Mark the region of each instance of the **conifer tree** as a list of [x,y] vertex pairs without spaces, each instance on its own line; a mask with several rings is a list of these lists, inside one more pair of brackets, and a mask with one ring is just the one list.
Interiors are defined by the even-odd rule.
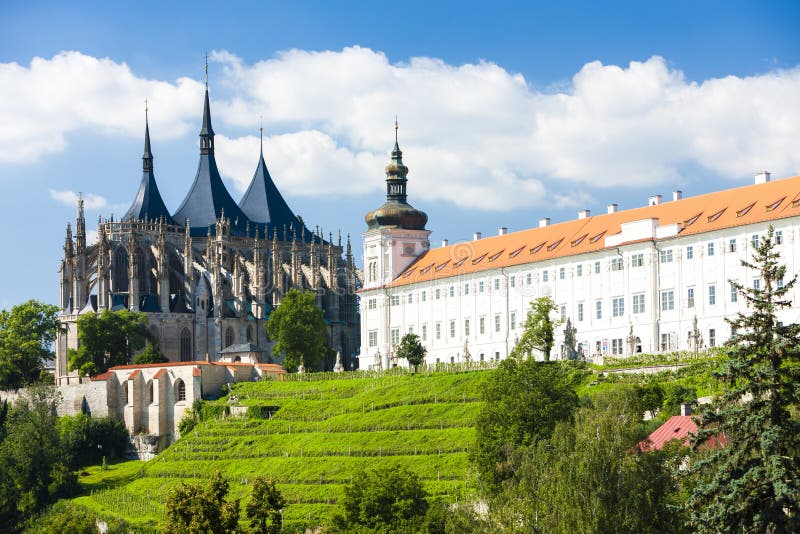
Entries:
[[797,277],[783,281],[787,268],[779,263],[779,253],[774,249],[773,230],[771,226],[765,238],[755,252],[752,263],[743,261],[742,265],[758,273],[761,287],[747,287],[735,282],[731,282],[748,305],[748,312],[728,321],[734,333],[727,344],[729,360],[717,374],[726,386],[717,403],[699,417],[699,431],[693,442],[694,448],[711,443],[711,450],[697,456],[690,472],[697,478],[687,505],[690,515],[690,525],[695,532],[767,532],[775,534],[800,531],[798,500],[800,496],[800,472],[798,458],[800,426],[788,411],[800,401],[800,366],[796,366],[800,352],[800,324],[782,325],[775,313],[791,305],[786,296],[795,284]]

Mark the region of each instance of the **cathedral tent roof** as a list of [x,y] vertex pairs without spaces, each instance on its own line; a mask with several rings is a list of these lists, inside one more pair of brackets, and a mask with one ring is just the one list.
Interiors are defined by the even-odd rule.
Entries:
[[140,220],[157,220],[163,217],[168,224],[175,224],[169,212],[164,203],[155,180],[153,168],[153,159],[150,147],[149,125],[146,120],[145,143],[143,157],[143,170],[142,177],[139,188],[133,203],[124,216],[123,220],[131,219]]
[[216,220],[223,215],[231,221],[231,233],[235,235],[244,235],[248,221],[247,217],[228,192],[221,178],[214,156],[214,134],[211,124],[208,92],[206,89],[205,98],[203,124],[200,135],[200,159],[195,179],[187,195],[173,216],[175,220],[182,221],[189,219],[191,236],[204,237],[210,228],[214,233]]

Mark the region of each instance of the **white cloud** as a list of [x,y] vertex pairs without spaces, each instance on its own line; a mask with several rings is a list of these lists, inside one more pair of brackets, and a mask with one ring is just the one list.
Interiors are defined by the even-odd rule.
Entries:
[[[57,202],[68,207],[77,208],[77,204],[80,194],[70,190],[65,190],[61,191],[49,189],[50,198]],[[85,210],[99,210],[107,208],[110,205],[104,197],[93,193],[82,194]]]
[[[293,49],[250,65],[228,51],[215,52],[211,59],[223,66],[216,82],[227,99],[213,99],[219,166],[242,191],[251,178],[257,160],[258,141],[255,136],[236,137],[234,127],[255,129],[260,114],[272,135],[265,138],[265,156],[278,187],[287,194],[319,196],[360,194],[383,189],[383,169],[393,142],[392,119],[400,115],[400,141],[408,167],[410,199],[448,200],[465,207],[498,210],[540,205],[577,206],[590,199],[580,187],[631,187],[687,181],[686,168],[702,166],[712,174],[737,179],[766,168],[781,177],[800,170],[800,98],[800,68],[772,71],[756,76],[691,81],[658,56],[622,67],[589,62],[565,85],[543,91],[531,87],[523,77],[488,61],[454,66],[434,58],[413,58],[403,63],[392,63],[383,53],[355,46],[338,51],[312,52]],[[169,82],[137,78],[125,64],[68,51],[49,59],[34,59],[29,67],[0,63],[0,85],[8,95],[0,103],[0,121],[15,126],[0,131],[1,146],[16,148],[0,155],[0,162],[25,162],[64,146],[66,134],[84,127],[141,137],[141,99],[152,100],[153,135],[157,138],[195,131],[203,85],[187,78]]]

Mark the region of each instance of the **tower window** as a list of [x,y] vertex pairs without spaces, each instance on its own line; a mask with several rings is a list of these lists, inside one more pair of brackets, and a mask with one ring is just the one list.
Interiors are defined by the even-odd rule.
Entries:
[[234,344],[234,337],[233,328],[231,327],[227,327],[225,331],[225,347],[228,347]]

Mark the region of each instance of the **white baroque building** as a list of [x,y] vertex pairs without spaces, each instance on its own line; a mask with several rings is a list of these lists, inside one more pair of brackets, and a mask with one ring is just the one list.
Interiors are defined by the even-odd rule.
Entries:
[[[771,225],[789,277],[800,268],[800,176],[772,181],[768,172],[757,174],[753,185],[687,198],[676,190],[671,201],[651,196],[647,206],[623,211],[610,204],[606,213],[595,215],[582,210],[575,220],[554,224],[543,218],[535,228],[509,233],[502,227],[497,236],[484,237],[476,233],[473,241],[430,248],[425,215],[405,203],[406,173],[397,145],[387,172],[387,203],[367,216],[368,229],[364,234],[364,286],[360,293],[361,338],[360,369],[373,369],[408,364],[392,357],[404,333],[415,332],[427,349],[427,363],[499,360],[507,357],[519,339],[532,300],[549,295],[557,306],[555,317],[573,325],[575,347],[585,358],[597,360],[604,356],[680,350],[721,345],[732,333],[725,319],[745,310],[744,300],[731,289],[731,279],[750,287],[760,283],[755,272],[741,266]],[[800,296],[795,289],[789,297],[795,305],[779,314],[784,322],[800,322]],[[552,358],[565,356],[565,326],[557,328]]]

